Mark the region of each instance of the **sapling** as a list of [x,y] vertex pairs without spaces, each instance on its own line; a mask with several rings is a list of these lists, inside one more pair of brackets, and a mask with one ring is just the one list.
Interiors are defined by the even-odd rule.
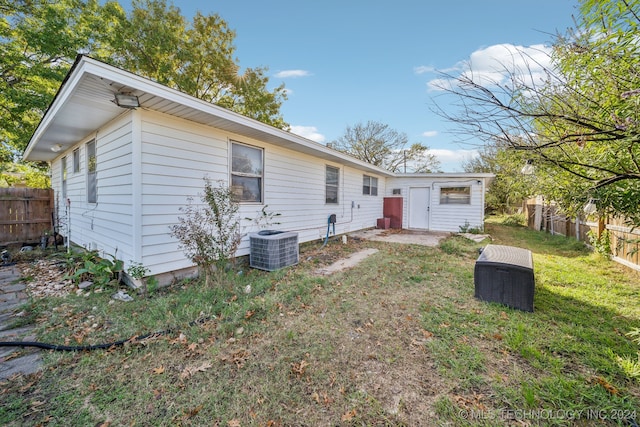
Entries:
[[179,223],[170,227],[172,235],[180,241],[180,247],[191,261],[196,264],[205,277],[205,284],[209,286],[213,273],[222,273],[229,260],[233,260],[241,239],[240,226],[238,215],[239,207],[230,188],[221,181],[215,187],[209,178],[205,177],[204,194],[198,194],[203,204],[195,204],[192,197],[187,198],[187,205],[179,209],[183,215],[178,218]]

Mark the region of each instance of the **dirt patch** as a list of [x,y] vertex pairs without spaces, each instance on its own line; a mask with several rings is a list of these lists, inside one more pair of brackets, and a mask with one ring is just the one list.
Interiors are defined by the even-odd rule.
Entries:
[[451,235],[451,233],[445,232],[424,231],[412,230],[398,230],[390,229],[386,230],[378,229],[371,229],[348,234],[351,237],[359,238],[374,241],[405,244],[413,244],[425,246],[437,246],[441,240]]
[[365,259],[369,256],[374,254],[378,252],[378,249],[372,248],[367,248],[352,254],[346,258],[337,261],[330,265],[326,267],[316,270],[315,274],[320,275],[329,275],[339,271],[343,271],[356,265]]

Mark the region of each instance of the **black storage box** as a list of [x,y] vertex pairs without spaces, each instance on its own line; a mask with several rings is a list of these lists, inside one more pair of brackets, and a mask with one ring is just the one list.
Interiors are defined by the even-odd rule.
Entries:
[[533,312],[533,304],[535,283],[534,279],[532,251],[516,247],[497,245],[487,245],[476,261],[474,275],[475,297],[484,301],[501,303],[513,308]]

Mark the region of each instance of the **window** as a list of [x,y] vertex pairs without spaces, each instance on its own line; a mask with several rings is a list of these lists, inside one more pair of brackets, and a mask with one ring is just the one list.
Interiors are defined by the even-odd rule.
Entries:
[[339,173],[339,168],[326,165],[326,197],[325,201],[329,204],[338,204]]
[[66,156],[61,158],[61,181],[62,185],[61,186],[62,198],[66,203],[67,193],[67,158]]
[[368,195],[377,196],[378,194],[378,179],[370,176],[364,175],[363,178],[363,195]]
[[79,148],[76,148],[73,152],[73,173],[78,173],[80,170],[80,153]]
[[464,187],[442,187],[440,191],[440,204],[471,204],[471,187],[466,186]]
[[87,199],[88,203],[97,203],[97,167],[96,144],[95,140],[89,141],[86,146],[87,166]]
[[233,193],[239,202],[262,202],[263,168],[263,150],[261,149],[237,143],[232,143],[231,187]]

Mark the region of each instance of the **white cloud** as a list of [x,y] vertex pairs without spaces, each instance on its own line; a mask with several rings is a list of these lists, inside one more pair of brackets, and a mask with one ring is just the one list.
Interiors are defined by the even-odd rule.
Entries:
[[[498,44],[476,50],[470,55],[469,59],[456,65],[450,70],[448,74],[463,76],[470,78],[472,77],[474,82],[484,86],[489,86],[507,83],[508,79],[514,78],[518,81],[530,86],[541,83],[546,76],[545,70],[553,69],[550,55],[551,51],[550,47],[540,44],[528,46],[518,46],[511,44]],[[449,87],[452,82],[448,79],[439,78],[430,80],[427,84],[429,90],[435,90],[439,91]]]
[[322,144],[325,140],[325,136],[318,132],[317,128],[314,126],[298,126],[292,125],[290,128],[290,132]]
[[418,67],[414,67],[414,73],[419,75],[422,74],[433,72],[435,71],[435,68],[432,66],[416,66]]
[[438,131],[432,130],[430,131],[426,131],[422,133],[422,136],[427,137],[427,138],[434,137],[438,135]]
[[298,70],[284,70],[277,73],[275,75],[276,78],[290,78],[307,77],[311,75],[310,71],[305,70],[301,70],[297,69]]
[[434,155],[442,164],[461,163],[466,160],[468,160],[478,155],[478,150],[467,150],[461,149],[457,150],[443,149],[429,149],[428,153]]

